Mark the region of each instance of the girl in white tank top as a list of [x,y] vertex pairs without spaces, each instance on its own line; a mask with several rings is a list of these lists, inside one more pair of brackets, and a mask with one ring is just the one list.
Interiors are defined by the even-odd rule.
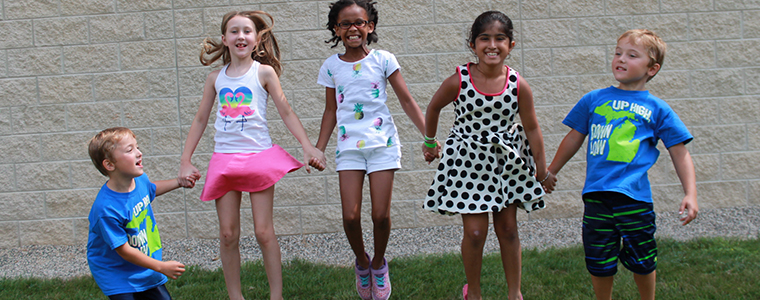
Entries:
[[[201,174],[191,163],[191,157],[208,123],[210,113],[215,102],[217,107],[215,150],[210,161],[201,197],[202,201],[215,200],[219,222],[220,252],[227,291],[230,299],[241,299],[239,239],[240,233],[240,205],[242,192],[249,192],[254,223],[256,239],[260,246],[269,283],[270,299],[282,299],[282,278],[280,250],[273,227],[273,206],[274,184],[287,173],[295,170],[307,163],[306,170],[310,172],[309,165],[323,171],[326,161],[324,154],[312,146],[300,121],[291,108],[283,93],[279,80],[281,69],[279,48],[271,31],[273,20],[269,14],[259,11],[244,11],[227,13],[222,20],[222,42],[218,43],[207,39],[200,57],[201,63],[207,66],[221,58],[225,65],[221,70],[211,72],[207,77],[200,106],[189,131],[181,159],[179,178],[184,181]],[[272,145],[267,126],[266,115],[267,99],[270,94],[285,124],[303,147],[303,164],[277,145]]]

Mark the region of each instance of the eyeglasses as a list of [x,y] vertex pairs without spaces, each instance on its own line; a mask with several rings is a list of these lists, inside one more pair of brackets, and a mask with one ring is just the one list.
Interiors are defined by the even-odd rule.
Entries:
[[338,23],[338,26],[342,29],[349,29],[352,25],[356,27],[357,28],[363,28],[367,23],[368,25],[369,21],[363,20],[358,20],[360,21],[350,22],[345,22]]

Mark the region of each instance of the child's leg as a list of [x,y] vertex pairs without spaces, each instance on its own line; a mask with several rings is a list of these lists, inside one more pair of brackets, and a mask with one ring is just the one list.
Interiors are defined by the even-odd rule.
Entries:
[[231,300],[243,299],[241,291],[240,278],[240,257],[239,248],[240,226],[240,209],[241,193],[237,191],[231,191],[220,198],[216,200],[216,208],[219,221],[220,255],[222,262],[224,277],[228,295]]
[[390,234],[391,226],[390,210],[391,208],[391,200],[395,170],[386,170],[374,172],[369,174],[371,202],[372,202],[372,213],[374,240],[374,257],[372,263],[372,268],[376,269],[380,269],[384,264],[383,260]]
[[345,170],[339,172],[339,180],[343,220],[343,226],[349,243],[356,257],[357,263],[363,268],[368,269],[370,266],[370,261],[366,256],[363,241],[361,223],[361,213],[362,193],[365,171],[361,170]]
[[650,273],[645,275],[635,274],[634,272],[634,279],[636,283],[642,300],[655,300],[656,274],[656,270]]
[[283,284],[282,279],[281,254],[280,248],[275,233],[273,223],[273,206],[274,186],[272,186],[263,191],[250,194],[254,225],[256,239],[262,251],[264,265],[270,289],[270,299],[282,299],[282,288]]
[[617,201],[623,204],[615,208],[615,218],[618,222],[618,226],[623,233],[622,250],[620,254],[620,259],[625,267],[634,273],[634,279],[637,285],[641,299],[655,299],[656,274],[657,256],[658,252],[655,238],[656,226],[656,216],[652,203],[648,203],[638,202],[629,198]]
[[610,300],[612,297],[612,292],[614,280],[614,276],[610,276],[600,277],[591,275],[592,279],[592,283],[597,300]]
[[520,290],[521,286],[521,247],[517,225],[516,216],[517,205],[511,205],[498,212],[493,214],[493,223],[495,232],[499,241],[501,257],[509,292],[509,299],[518,300],[522,298]]
[[463,238],[461,246],[461,250],[466,277],[468,285],[468,300],[478,300],[482,298],[481,294],[480,279],[481,274],[483,249],[488,231],[488,223],[489,219],[487,213],[479,214],[462,214],[462,218],[464,227]]
[[592,282],[597,299],[611,300],[615,274],[618,268],[618,261],[621,257],[621,242],[622,238],[620,226],[640,226],[634,222],[620,221],[619,216],[631,215],[627,212],[620,213],[619,208],[630,208],[628,204],[620,194],[612,192],[594,192],[583,195],[584,205],[584,212],[582,228],[582,233],[586,266],[592,278]]

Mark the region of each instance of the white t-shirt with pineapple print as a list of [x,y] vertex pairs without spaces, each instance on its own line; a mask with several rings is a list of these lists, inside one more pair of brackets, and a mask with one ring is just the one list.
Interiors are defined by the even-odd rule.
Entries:
[[321,67],[318,79],[318,83],[326,87],[335,89],[335,97],[337,106],[336,115],[338,130],[338,134],[336,154],[348,150],[388,147],[400,145],[397,131],[386,103],[387,99],[386,88],[388,77],[400,68],[396,58],[392,53],[382,50],[373,50],[364,58],[355,62],[347,62],[340,59],[338,54],[333,55],[326,59]]

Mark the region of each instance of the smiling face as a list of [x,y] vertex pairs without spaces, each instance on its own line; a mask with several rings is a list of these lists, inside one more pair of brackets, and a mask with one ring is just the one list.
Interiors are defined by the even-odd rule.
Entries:
[[143,173],[142,158],[142,153],[139,149],[135,138],[130,135],[126,135],[117,143],[111,153],[111,158],[103,161],[104,166],[109,173],[109,177],[113,178],[113,177],[117,176],[125,178],[133,178],[141,176]]
[[615,79],[620,83],[619,88],[626,90],[644,90],[644,86],[649,78],[657,74],[660,68],[660,64],[655,63],[651,65],[651,60],[647,53],[647,49],[638,43],[630,37],[619,39],[611,65]]
[[[369,20],[368,14],[365,9],[355,4],[344,8],[338,13],[337,23],[335,29],[336,34],[340,39],[346,48],[346,49],[361,48],[366,44],[368,35],[374,31],[374,23],[370,22],[366,23],[361,27],[354,25]],[[346,28],[341,27],[341,23],[345,24],[354,23]]]
[[237,15],[229,20],[224,34],[222,37],[222,42],[229,49],[231,57],[236,57],[240,59],[244,59],[250,57],[257,43],[257,33],[253,21],[246,17]]
[[479,63],[490,64],[503,64],[504,61],[514,47],[515,43],[503,30],[503,24],[497,21],[494,21],[484,27],[484,30],[476,36],[474,44],[470,44],[471,48],[478,57]]

